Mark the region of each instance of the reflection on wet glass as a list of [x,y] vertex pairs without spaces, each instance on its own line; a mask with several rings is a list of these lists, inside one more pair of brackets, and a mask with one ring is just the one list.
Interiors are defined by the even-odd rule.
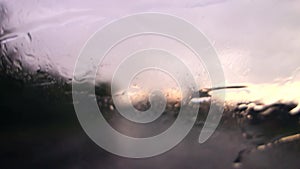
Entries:
[[[32,167],[43,168],[47,165],[54,168],[126,168],[154,168],[162,167],[169,168],[233,168],[295,168],[299,166],[298,157],[300,153],[299,138],[300,93],[299,52],[299,29],[300,5],[298,1],[272,3],[273,1],[257,2],[206,1],[200,2],[191,1],[172,4],[170,9],[163,7],[171,2],[139,3],[132,7],[123,2],[102,2],[90,1],[86,3],[78,1],[57,3],[50,1],[29,1],[25,3],[4,0],[0,2],[0,69],[1,93],[0,108],[3,115],[1,126],[1,163],[7,168]],[[107,121],[117,130],[130,136],[139,137],[146,137],[163,132],[174,122],[182,105],[181,99],[187,100],[184,104],[200,104],[200,109],[194,127],[185,140],[170,151],[157,157],[143,160],[125,159],[112,155],[96,146],[85,134],[78,123],[73,109],[71,93],[71,80],[76,59],[84,43],[98,28],[123,15],[157,9],[161,12],[167,12],[184,17],[204,31],[218,52],[225,73],[227,86],[247,86],[242,88],[226,89],[225,105],[218,105],[218,100],[211,100],[210,95],[218,95],[218,90],[209,91],[200,97],[198,91],[210,89],[209,75],[204,64],[196,60],[193,54],[176,42],[164,37],[144,36],[131,38],[111,51],[98,68],[96,91],[97,102]],[[109,77],[113,74],[113,70],[124,58],[123,54],[145,47],[164,47],[178,54],[194,74],[199,88],[190,90],[189,93],[181,93],[173,80],[166,75],[153,72],[143,72],[133,80],[129,88],[116,93],[111,93]],[[166,108],[161,117],[150,124],[142,125],[130,122],[118,113],[111,96],[116,95],[120,97],[129,95],[133,106],[141,112],[150,109],[149,92],[154,84],[160,87],[167,100]],[[221,123],[212,137],[204,144],[198,144],[198,137],[209,110],[209,103],[226,107]],[[158,80],[162,86],[157,85]],[[197,93],[197,98],[192,94]]]

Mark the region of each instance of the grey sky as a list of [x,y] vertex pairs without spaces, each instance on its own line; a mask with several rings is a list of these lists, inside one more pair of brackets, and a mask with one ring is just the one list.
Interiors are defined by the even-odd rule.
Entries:
[[[72,74],[75,62],[81,48],[90,35],[100,27],[122,16],[140,12],[160,12],[172,14],[185,19],[201,30],[213,44],[217,51],[224,68],[226,78],[228,82],[237,83],[249,82],[254,83],[271,83],[278,78],[285,78],[291,75],[300,65],[300,0],[285,1],[273,0],[266,0],[262,1],[258,0],[232,1],[213,0],[197,1],[193,0],[183,1],[138,1],[127,2],[123,1],[112,1],[100,2],[95,0],[83,1],[75,1],[67,0],[62,2],[49,0],[43,1],[38,1],[30,0],[20,3],[14,0],[5,0],[1,2],[7,7],[9,19],[4,22],[4,28],[13,31],[8,36],[16,34],[21,36],[18,38],[7,42],[7,47],[11,49],[18,47],[21,58],[25,65],[34,69],[49,67],[48,69],[57,71],[64,76],[68,77]],[[109,61],[105,68],[108,72],[113,68],[109,66]],[[27,32],[30,32],[32,39],[31,43],[27,36]],[[182,56],[183,61],[186,56]]]

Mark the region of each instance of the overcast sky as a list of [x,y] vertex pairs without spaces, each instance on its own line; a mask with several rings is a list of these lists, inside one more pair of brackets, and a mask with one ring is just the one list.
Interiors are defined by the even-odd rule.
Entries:
[[[17,0],[5,0],[1,2],[8,12],[3,26],[12,33],[5,36],[16,34],[20,37],[7,42],[8,48],[18,47],[21,58],[24,64],[34,69],[44,67],[57,70],[64,76],[71,76],[79,52],[86,40],[100,27],[120,17],[140,12],[161,12],[171,14],[185,19],[194,25],[205,34],[215,47],[221,61],[228,82],[235,83],[271,83],[277,79],[287,78],[294,73],[300,65],[300,0],[281,1],[277,0],[247,0],[243,1],[225,0],[197,0],[178,1],[170,0],[162,1],[158,0],[152,1],[92,1],[72,0],[58,1],[48,0],[44,1],[32,0],[21,2]],[[104,68],[104,72],[111,71],[114,60],[110,60]],[[180,56],[184,60],[186,56]]]

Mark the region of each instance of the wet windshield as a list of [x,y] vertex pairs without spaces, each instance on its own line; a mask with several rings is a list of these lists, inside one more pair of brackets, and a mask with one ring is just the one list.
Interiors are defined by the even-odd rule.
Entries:
[[278,1],[274,0],[254,1],[205,0],[129,2],[121,1],[49,1],[30,0],[22,2],[14,0],[0,0],[0,109],[2,113],[1,124],[1,165],[6,168],[182,168],[297,168],[300,162],[297,158],[300,154],[299,142],[300,92],[300,20],[300,1]]

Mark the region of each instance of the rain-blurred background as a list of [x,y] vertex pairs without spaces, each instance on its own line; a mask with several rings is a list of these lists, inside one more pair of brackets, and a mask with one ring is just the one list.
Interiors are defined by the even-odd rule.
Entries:
[[[298,168],[300,151],[299,133],[300,69],[300,0],[283,1],[273,0],[258,1],[254,0],[237,1],[233,0],[141,1],[102,1],[90,0],[86,1],[68,0],[61,1],[39,0],[18,1],[14,0],[0,0],[0,100],[1,124],[0,155],[1,159],[0,168],[8,169],[17,168],[146,168]],[[207,37],[217,52],[223,69],[227,85],[244,85],[248,88],[226,91],[225,109],[220,125],[212,137],[204,144],[197,143],[208,109],[207,104],[215,101],[203,100],[195,126],[187,137],[180,144],[170,151],[155,157],[144,159],[131,159],[119,157],[109,153],[97,146],[85,133],[78,122],[73,106],[71,88],[71,80],[77,57],[85,43],[97,30],[119,18],[141,12],[157,12],[169,14],[182,18],[195,26]],[[152,124],[141,126],[128,122],[117,113],[111,95],[110,88],[111,78],[116,68],[128,54],[143,48],[161,48],[175,53],[191,70],[200,89],[211,87],[210,77],[203,63],[179,43],[168,38],[152,35],[145,35],[128,39],[112,50],[99,65],[97,75],[97,84],[96,91],[99,107],[112,126],[127,135],[144,136],[162,132],[174,122],[182,99],[174,80],[162,72],[146,71],[138,74],[126,92],[130,93],[137,109],[146,110],[149,106],[147,93],[154,85],[162,87],[170,103],[162,116]]]

